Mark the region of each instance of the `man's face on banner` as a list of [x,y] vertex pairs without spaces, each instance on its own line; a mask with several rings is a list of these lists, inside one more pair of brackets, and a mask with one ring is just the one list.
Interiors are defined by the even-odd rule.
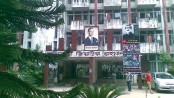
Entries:
[[126,25],[125,28],[125,33],[128,34],[131,32],[132,32],[132,27],[130,25]]
[[92,27],[91,30],[90,28],[88,34],[89,32],[89,36],[93,36],[94,30]]

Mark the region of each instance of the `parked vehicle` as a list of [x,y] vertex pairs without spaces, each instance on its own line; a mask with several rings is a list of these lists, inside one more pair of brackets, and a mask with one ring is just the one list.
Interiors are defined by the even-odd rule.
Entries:
[[155,73],[151,73],[152,77],[152,86],[151,84],[152,88],[153,88],[157,91],[174,91],[174,77],[170,74],[166,72],[153,72]]

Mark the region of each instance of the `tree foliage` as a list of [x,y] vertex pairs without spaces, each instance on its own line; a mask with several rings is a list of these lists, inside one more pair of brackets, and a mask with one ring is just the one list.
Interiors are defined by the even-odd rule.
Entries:
[[84,84],[84,88],[83,86],[81,93],[82,92],[80,96],[82,96],[79,98],[114,98],[119,96],[123,93],[121,92],[125,89],[119,88],[115,85],[113,84],[103,84],[101,87],[97,86],[91,86]]
[[[55,4],[54,0],[0,0],[0,62],[4,64],[7,64],[12,63],[15,61],[20,62],[35,61],[53,63],[58,60],[64,59],[64,57],[68,56],[68,53],[70,53],[70,49],[69,49],[62,54],[59,55],[50,53],[46,54],[36,51],[34,51],[26,49],[22,49],[16,44],[15,44],[17,40],[15,35],[13,33],[17,32],[18,31],[27,31],[32,32],[36,31],[37,26],[38,27],[43,28],[50,28],[61,24],[65,22],[64,21],[63,18],[59,17],[61,13],[65,11],[65,7],[62,3],[60,6],[56,5]],[[57,18],[59,19],[55,19],[55,17]]]
[[[65,11],[65,7],[63,4],[59,6],[53,6],[54,0],[0,0],[0,24],[1,24],[13,30],[14,31],[27,31],[32,32],[36,31],[36,27],[46,28],[50,28],[54,26],[62,24],[64,22],[63,18],[59,17],[61,13]],[[55,21],[55,17],[56,16],[60,19],[56,20]]]
[[161,62],[168,65],[168,64],[171,65],[174,63],[174,60],[171,56],[171,55],[164,52],[161,54],[160,53],[159,59]]
[[71,90],[63,92],[55,92],[51,90],[48,90],[38,89],[31,85],[25,82],[24,82],[15,76],[11,74],[3,72],[0,72],[1,76],[0,74],[0,81],[1,79],[0,86],[0,98],[74,98],[80,94],[81,88],[83,88],[83,85],[81,84],[79,84],[72,88]]
[[15,35],[10,32],[10,30],[7,30],[7,28],[1,25],[0,26],[0,64],[1,62],[0,66],[2,64],[8,64],[16,61],[21,53],[19,45],[16,43],[17,40]]

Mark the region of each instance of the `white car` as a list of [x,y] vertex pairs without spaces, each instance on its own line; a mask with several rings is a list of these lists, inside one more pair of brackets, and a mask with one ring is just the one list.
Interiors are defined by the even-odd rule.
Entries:
[[153,88],[157,91],[174,91],[174,77],[170,74],[166,72],[153,72],[155,73],[151,73],[152,77],[152,83],[151,84],[152,88]]

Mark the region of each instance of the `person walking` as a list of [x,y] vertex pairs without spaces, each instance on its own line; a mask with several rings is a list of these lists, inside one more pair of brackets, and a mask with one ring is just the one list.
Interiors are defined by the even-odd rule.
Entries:
[[153,93],[151,89],[151,81],[152,79],[150,71],[149,71],[145,74],[147,86],[146,92],[148,92],[148,89],[152,95]]
[[131,86],[132,76],[133,75],[129,72],[126,73],[126,78],[128,90],[129,91],[131,92]]

